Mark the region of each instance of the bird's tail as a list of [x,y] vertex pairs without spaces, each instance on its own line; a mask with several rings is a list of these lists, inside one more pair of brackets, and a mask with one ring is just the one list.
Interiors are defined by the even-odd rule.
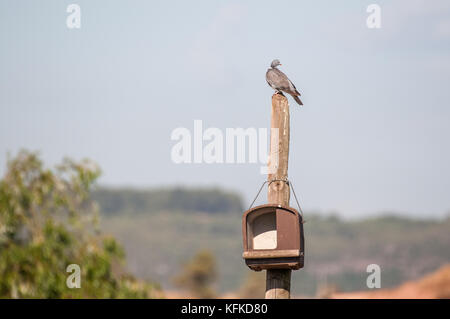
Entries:
[[299,97],[295,95],[292,95],[292,96],[297,103],[301,106],[303,105],[303,104]]

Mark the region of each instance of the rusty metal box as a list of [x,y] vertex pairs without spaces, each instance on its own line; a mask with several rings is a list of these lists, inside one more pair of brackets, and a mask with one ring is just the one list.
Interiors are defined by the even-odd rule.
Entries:
[[259,271],[265,269],[298,269],[303,267],[304,263],[304,247],[303,218],[295,208],[271,204],[266,204],[252,208],[244,212],[242,220],[243,244],[244,251],[243,256],[248,267],[254,270]]

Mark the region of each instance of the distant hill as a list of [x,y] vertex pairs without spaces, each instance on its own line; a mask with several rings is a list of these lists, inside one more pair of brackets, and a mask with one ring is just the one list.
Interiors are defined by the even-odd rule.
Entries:
[[417,299],[450,299],[450,264],[448,264],[443,266],[436,271],[429,274],[418,280],[406,282],[398,287],[390,289],[372,289],[372,291],[337,293],[332,294],[328,297],[340,299]]
[[[218,289],[222,292],[237,290],[249,272],[242,259],[241,217],[243,210],[239,195],[219,190],[173,190],[137,191],[136,190],[104,190],[95,193],[102,209],[102,227],[121,241],[126,249],[129,270],[139,277],[155,280],[167,288],[171,287],[172,279],[180,270],[182,264],[202,248],[210,249],[217,258],[219,277]],[[325,285],[334,285],[341,291],[366,290],[366,266],[373,263],[380,265],[382,272],[382,288],[394,287],[408,280],[413,280],[435,270],[450,261],[450,218],[442,220],[420,220],[391,216],[385,216],[360,220],[346,221],[334,216],[325,216],[305,211],[306,256],[304,269],[293,272],[292,287],[293,294],[314,296],[318,288]]]
[[144,190],[128,189],[117,189],[101,188],[93,192],[93,199],[99,203],[103,215],[122,215],[128,213],[150,213],[162,211],[206,212],[209,213],[226,213],[242,211],[242,203],[241,198],[238,194],[218,189],[187,189],[183,188],[167,189]]

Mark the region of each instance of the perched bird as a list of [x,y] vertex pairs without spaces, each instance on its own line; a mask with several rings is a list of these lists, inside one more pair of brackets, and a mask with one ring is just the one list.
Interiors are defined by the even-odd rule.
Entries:
[[277,68],[277,66],[282,65],[278,59],[274,59],[271,64],[271,68],[268,69],[266,73],[266,80],[269,85],[278,93],[285,92],[291,95],[299,105],[303,105],[303,104],[299,97],[301,94],[299,93],[294,85],[284,73]]

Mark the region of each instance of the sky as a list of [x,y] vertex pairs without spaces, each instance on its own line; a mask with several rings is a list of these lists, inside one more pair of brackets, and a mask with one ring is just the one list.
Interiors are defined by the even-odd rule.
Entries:
[[[182,186],[203,187],[219,187],[240,192],[248,206],[266,177],[260,174],[260,164],[173,163],[170,152],[176,143],[170,137],[177,127],[184,127],[193,132],[194,120],[202,120],[203,128],[269,128],[272,90],[265,81],[265,72],[275,57],[283,64],[280,69],[286,73],[302,94],[302,109],[290,97],[291,130],[289,175],[305,211],[322,211],[352,218],[393,212],[400,215],[426,218],[446,216],[450,210],[450,4],[448,0],[347,1],[182,1],[44,0],[40,1],[2,0],[0,4],[0,174],[4,173],[8,154],[13,155],[23,148],[39,151],[45,162],[53,166],[66,156],[76,159],[89,158],[101,165],[103,174],[98,183],[104,186],[146,188]],[[81,28],[69,29],[66,24],[68,4],[77,3],[81,9]],[[367,28],[368,6],[374,2],[381,7],[381,28]]]

